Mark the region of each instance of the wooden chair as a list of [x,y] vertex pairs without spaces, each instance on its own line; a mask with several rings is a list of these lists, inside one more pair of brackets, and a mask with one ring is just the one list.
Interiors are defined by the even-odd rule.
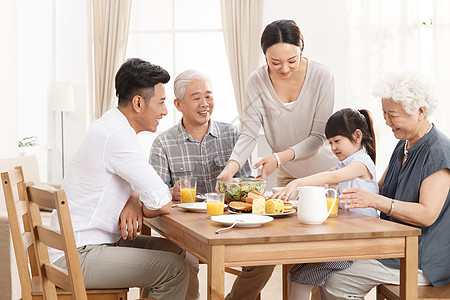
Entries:
[[[13,171],[1,173],[1,177],[12,237],[22,292],[22,299],[26,300],[49,299],[86,299],[95,300],[112,300],[127,299],[128,289],[90,289],[86,291],[81,274],[81,268],[76,247],[66,199],[64,191],[49,192],[30,187],[29,191],[32,199],[38,198],[39,203],[51,208],[57,208],[59,217],[62,234],[44,227],[42,224],[39,206],[31,202],[30,207],[32,213],[28,213],[23,173],[21,167],[16,167]],[[66,251],[66,260],[70,253],[68,265],[69,272],[51,265],[48,258],[47,248],[37,237],[44,239],[50,239],[50,246],[54,246],[60,249],[64,248],[65,243],[69,243],[71,249]],[[56,280],[56,285],[60,287],[55,289],[55,285],[48,280],[48,278]],[[33,231],[30,230],[33,223]],[[34,232],[36,238],[32,237]],[[71,289],[77,291],[72,293]],[[32,217],[33,222],[29,223]]]
[[[450,284],[438,287],[430,286],[418,286],[418,299],[436,300],[441,299],[450,299]],[[398,285],[392,285],[384,284],[377,287],[377,300],[397,300],[401,298],[399,296],[400,294]]]

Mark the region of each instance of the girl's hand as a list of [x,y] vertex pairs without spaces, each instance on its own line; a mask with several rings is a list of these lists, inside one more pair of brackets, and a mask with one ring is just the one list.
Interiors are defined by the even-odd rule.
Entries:
[[270,154],[259,161],[253,166],[254,169],[258,169],[262,165],[261,174],[257,176],[266,179],[277,167],[278,166],[277,161],[274,155]]
[[347,204],[345,207],[346,209],[361,208],[373,207],[373,199],[376,195],[370,192],[357,188],[348,188],[343,190],[341,195],[339,197],[339,201],[343,204]]
[[292,181],[287,185],[287,186],[283,188],[283,190],[278,193],[274,193],[270,198],[273,199],[275,198],[287,201],[290,197],[292,193],[296,191],[296,189],[299,185],[296,182]]

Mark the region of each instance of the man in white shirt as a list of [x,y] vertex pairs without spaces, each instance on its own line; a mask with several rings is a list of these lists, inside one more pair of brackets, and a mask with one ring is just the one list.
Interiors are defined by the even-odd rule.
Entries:
[[[117,72],[115,80],[116,93],[119,99],[118,106],[110,110],[92,124],[85,139],[75,154],[62,187],[66,191],[84,279],[87,288],[109,288],[142,287],[142,297],[155,297],[159,299],[184,299],[188,283],[188,268],[184,258],[185,252],[166,239],[148,236],[136,235],[136,221],[142,218],[126,212],[136,211],[136,206],[147,217],[154,217],[171,210],[171,196],[168,188],[148,162],[139,145],[136,134],[142,131],[156,131],[160,119],[167,114],[164,85],[171,78],[165,69],[139,59],[134,58],[126,61]],[[50,258],[62,267],[66,268],[63,254],[56,251],[50,251]],[[57,228],[56,213],[52,217],[52,227]],[[128,210],[123,208],[127,205],[134,207]]]

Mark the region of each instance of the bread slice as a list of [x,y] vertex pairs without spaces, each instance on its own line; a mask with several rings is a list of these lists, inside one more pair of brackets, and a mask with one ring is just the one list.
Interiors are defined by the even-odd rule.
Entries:
[[267,199],[264,195],[256,191],[253,190],[248,193],[246,200],[247,203],[253,203],[254,199],[259,199],[257,198],[264,199],[265,202]]
[[233,201],[228,204],[229,205],[228,209],[231,211],[237,212],[240,213],[250,213],[252,210],[252,205],[253,204],[240,201]]

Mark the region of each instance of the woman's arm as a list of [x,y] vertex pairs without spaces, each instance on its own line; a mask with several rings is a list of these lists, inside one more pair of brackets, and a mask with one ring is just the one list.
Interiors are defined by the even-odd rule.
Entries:
[[[420,189],[419,203],[411,203],[394,199],[394,211],[392,215],[396,219],[409,224],[426,227],[432,225],[436,220],[440,213],[448,195],[450,187],[450,170],[446,168],[438,171],[432,174],[422,181]],[[350,188],[344,190],[340,198],[340,202],[346,204],[348,209],[355,208],[373,207],[388,215],[391,209],[391,199],[380,195],[376,195],[356,188]]]

